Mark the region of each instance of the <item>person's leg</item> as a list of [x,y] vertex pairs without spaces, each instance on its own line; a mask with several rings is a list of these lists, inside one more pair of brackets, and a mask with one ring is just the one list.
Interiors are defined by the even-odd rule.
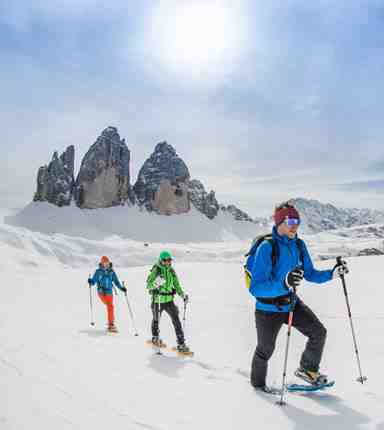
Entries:
[[152,302],[151,306],[152,314],[153,318],[152,319],[151,329],[152,333],[152,337],[158,337],[159,335],[159,320],[162,310],[162,305]]
[[171,319],[174,327],[177,339],[177,343],[180,345],[184,344],[185,338],[184,340],[184,335],[181,322],[179,316],[179,311],[177,307],[173,301],[164,304],[164,310],[167,312]]
[[264,387],[266,384],[266,379],[268,362],[274,350],[277,337],[279,331],[284,322],[286,315],[285,313],[275,313],[256,310],[255,315],[257,335],[257,346],[253,356],[251,372],[251,384],[255,387]]
[[326,339],[327,332],[325,328],[310,308],[301,301],[299,299],[294,309],[293,320],[293,326],[308,338],[305,349],[301,357],[300,366],[306,370],[318,372]]
[[107,309],[107,315],[109,327],[114,325],[114,312],[113,299],[113,295],[109,295],[98,293],[99,297],[104,304],[106,305]]

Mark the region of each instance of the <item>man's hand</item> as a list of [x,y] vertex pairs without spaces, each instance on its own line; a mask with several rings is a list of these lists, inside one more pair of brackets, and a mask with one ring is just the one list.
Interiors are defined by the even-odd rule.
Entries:
[[332,271],[332,276],[333,278],[337,278],[349,273],[349,269],[346,261],[339,259],[333,268]]
[[189,295],[188,294],[184,294],[183,299],[183,300],[186,305],[189,301]]
[[299,286],[304,276],[304,271],[298,267],[287,273],[285,280],[285,286],[289,289],[291,289],[296,290]]

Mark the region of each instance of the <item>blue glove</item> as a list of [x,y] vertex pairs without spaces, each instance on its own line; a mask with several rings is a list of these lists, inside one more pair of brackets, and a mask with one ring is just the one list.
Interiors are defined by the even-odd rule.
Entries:
[[92,284],[92,278],[88,278],[88,281],[87,281],[90,287],[91,285],[92,287],[93,282]]

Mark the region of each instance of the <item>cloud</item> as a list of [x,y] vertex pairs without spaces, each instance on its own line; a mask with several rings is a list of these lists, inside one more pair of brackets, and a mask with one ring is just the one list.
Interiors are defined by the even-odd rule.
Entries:
[[[32,196],[37,167],[47,162],[55,149],[62,151],[69,144],[76,144],[78,161],[105,126],[116,125],[132,151],[133,178],[158,141],[167,140],[189,164],[192,175],[229,201],[240,201],[253,210],[257,205],[257,195],[272,199],[283,193],[301,191],[294,183],[308,185],[308,193],[317,194],[315,175],[327,177],[328,167],[333,168],[332,178],[337,183],[356,178],[367,164],[383,157],[382,104],[384,94],[382,44],[384,37],[381,28],[379,2],[367,1],[363,9],[353,2],[270,1],[260,6],[255,2],[240,2],[252,24],[249,44],[232,69],[208,85],[192,85],[186,76],[177,76],[157,66],[155,61],[138,47],[143,34],[143,25],[153,9],[153,2],[115,2],[109,3],[87,0],[36,1],[28,3],[17,1],[0,6],[2,62],[0,89],[3,103],[0,112],[2,132],[0,168],[3,173],[7,165],[19,167],[25,186],[10,180],[9,187]],[[326,182],[320,185],[326,190]]]

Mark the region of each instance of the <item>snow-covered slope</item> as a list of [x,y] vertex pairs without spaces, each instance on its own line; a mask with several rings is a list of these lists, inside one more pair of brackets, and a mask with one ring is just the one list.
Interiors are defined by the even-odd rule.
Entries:
[[[289,395],[287,407],[276,406],[275,399],[255,393],[249,384],[249,367],[256,340],[253,314],[254,302],[244,287],[241,264],[231,260],[227,247],[215,248],[221,262],[182,262],[181,253],[174,262],[183,287],[192,297],[187,311],[186,332],[188,342],[195,352],[193,359],[178,359],[171,351],[159,358],[144,342],[149,336],[150,316],[149,299],[145,291],[145,281],[151,262],[145,267],[127,267],[131,256],[138,252],[138,244],[126,247],[127,266],[121,260],[116,266],[117,274],[126,282],[139,333],[135,338],[126,304],[120,295],[116,300],[119,335],[105,335],[105,310],[95,297],[96,327],[89,327],[89,294],[86,278],[97,262],[88,264],[96,243],[55,235],[48,244],[44,235],[5,226],[1,231],[0,250],[2,296],[0,303],[0,427],[5,430],[40,429],[144,430],[249,429],[259,428],[275,430],[374,429],[382,430],[384,426],[384,398],[381,379],[384,344],[381,340],[384,326],[382,279],[383,257],[352,258],[348,259],[351,269],[348,284],[363,368],[368,377],[367,385],[362,386],[356,382],[357,370],[342,290],[337,280],[322,286],[304,284],[299,293],[324,322],[328,329],[328,339],[322,369],[337,379],[335,389],[312,395]],[[271,361],[269,379],[271,383],[280,384],[286,332],[284,328],[280,333],[275,355]],[[290,381],[304,345],[304,338],[295,331],[292,335],[288,371]],[[162,337],[171,345],[175,340],[168,318],[164,316],[161,323]],[[59,256],[73,251],[78,246],[75,255],[77,269],[62,264]],[[99,241],[97,252],[111,249],[107,240],[103,247]],[[179,244],[177,250],[186,253],[191,247]],[[328,268],[334,263],[322,262],[319,267]],[[48,252],[57,241],[54,256]],[[148,253],[152,248],[141,245]]]
[[[156,237],[163,242],[126,239],[117,235],[110,235],[103,239],[103,226],[93,220],[93,224],[84,220],[81,226],[75,226],[72,232],[70,219],[52,217],[44,220],[35,219],[49,232],[53,225],[64,225],[69,233],[81,234],[81,230],[91,237],[93,232],[94,239],[60,233],[51,234],[36,232],[23,228],[0,223],[0,251],[11,258],[14,268],[34,267],[39,268],[60,265],[76,268],[95,264],[102,254],[107,254],[118,267],[134,267],[152,264],[164,248],[170,249],[177,262],[235,262],[241,265],[244,261],[244,255],[248,250],[253,237],[260,232],[265,233],[270,229],[265,227],[255,231],[248,232],[244,231],[244,240],[234,240],[235,234],[226,230],[227,241],[208,241],[210,232],[204,223],[192,238],[192,232],[177,225],[181,229],[173,229],[174,236],[168,235],[169,240],[165,240],[165,234]],[[346,257],[370,254],[384,253],[384,225],[380,224],[331,231],[310,235],[300,235],[306,242],[314,259],[329,259],[341,255]],[[182,239],[188,233],[192,242],[182,243]],[[54,210],[54,216],[63,214],[66,209]],[[0,269],[8,264],[0,260]],[[169,217],[155,217],[168,221]],[[90,216],[100,211],[89,211]],[[204,217],[206,223],[213,222]],[[84,212],[75,209],[76,214]],[[95,230],[99,224],[100,230]],[[180,237],[175,235],[181,232]],[[49,204],[49,208],[55,208]],[[117,227],[117,223],[111,227]]]
[[118,235],[125,238],[147,242],[173,242],[177,243],[209,241],[237,240],[252,237],[260,231],[260,227],[255,223],[234,220],[231,214],[220,213],[215,219],[211,220],[206,217],[195,209],[191,209],[190,213],[170,216],[161,216],[154,213],[149,213],[145,210],[141,211],[136,207],[123,206],[104,209],[82,210],[74,206],[59,208],[45,202],[35,202],[28,205],[17,214],[6,218],[6,222],[11,225],[25,227],[31,230],[50,234],[59,233],[90,238],[99,240],[112,235]]
[[322,203],[316,200],[300,198],[291,200],[299,211],[302,221],[302,226],[301,230],[307,234],[343,228],[348,228],[358,226],[384,222],[384,212],[370,209],[346,208],[338,208],[333,205]]

